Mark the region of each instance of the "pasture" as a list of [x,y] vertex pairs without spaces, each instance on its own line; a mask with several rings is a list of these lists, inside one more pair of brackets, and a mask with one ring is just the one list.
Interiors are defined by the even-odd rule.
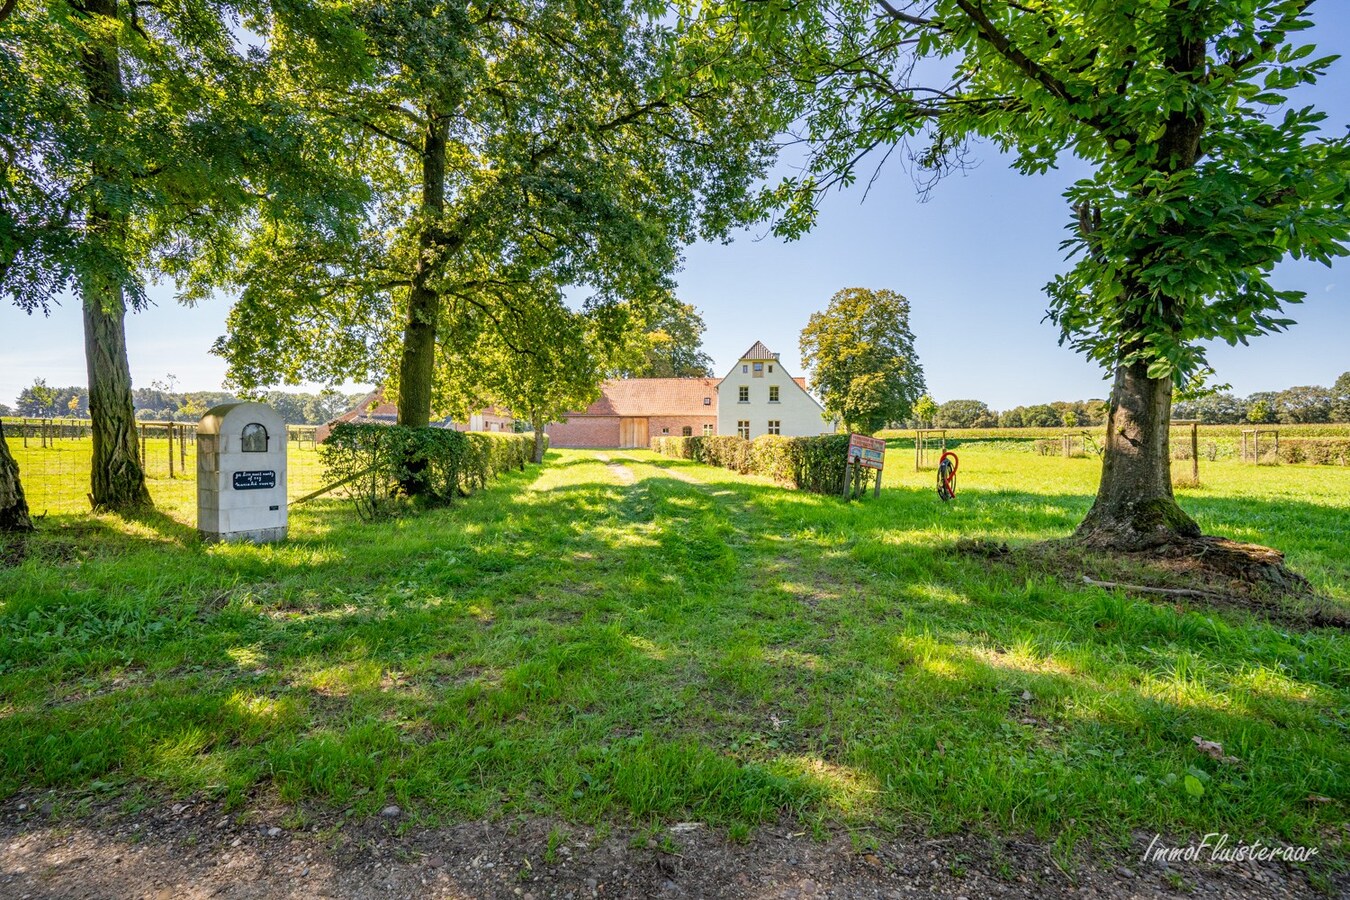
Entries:
[[[894,440],[882,498],[849,504],[643,451],[550,451],[546,465],[507,475],[462,504],[368,525],[335,499],[294,509],[289,542],[271,547],[201,545],[194,534],[185,480],[151,482],[162,511],[137,520],[54,513],[0,570],[0,799],[52,789],[58,817],[109,802],[131,809],[165,796],[218,798],[232,809],[280,803],[296,827],[399,805],[417,825],[496,816],[543,816],[587,824],[700,821],[737,840],[782,819],[820,836],[842,828],[864,847],[906,822],[940,833],[1034,834],[1066,862],[1078,851],[1122,852],[1140,831],[1185,835],[1218,831],[1323,847],[1319,866],[1342,867],[1350,789],[1350,643],[1341,629],[1293,627],[1244,608],[1210,608],[1089,587],[1067,574],[955,552],[962,537],[1020,545],[1068,535],[1091,503],[1099,461],[1039,455],[1003,441],[963,444],[958,499],[944,506],[906,448]],[[1179,494],[1206,532],[1279,547],[1337,611],[1350,611],[1350,468],[1258,465],[1203,460],[1200,487]],[[1195,738],[1222,743],[1225,762],[1199,751]]]

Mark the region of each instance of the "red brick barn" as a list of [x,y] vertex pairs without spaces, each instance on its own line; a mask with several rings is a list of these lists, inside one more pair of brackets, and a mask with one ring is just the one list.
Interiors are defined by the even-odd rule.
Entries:
[[552,447],[575,448],[632,448],[649,446],[651,438],[661,436],[690,436],[715,434],[717,426],[717,380],[708,378],[652,378],[648,379],[618,379],[605,382],[601,387],[601,397],[584,411],[569,413],[565,421],[549,425],[547,429]]

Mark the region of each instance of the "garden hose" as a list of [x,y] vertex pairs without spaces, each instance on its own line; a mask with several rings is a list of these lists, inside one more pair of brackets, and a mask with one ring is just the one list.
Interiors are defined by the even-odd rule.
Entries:
[[937,494],[945,503],[956,496],[956,475],[960,460],[954,452],[944,451],[940,459],[937,471]]

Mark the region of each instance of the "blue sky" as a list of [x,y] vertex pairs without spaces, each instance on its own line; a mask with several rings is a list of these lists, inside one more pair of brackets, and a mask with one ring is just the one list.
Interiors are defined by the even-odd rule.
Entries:
[[[790,244],[757,232],[738,234],[730,244],[700,244],[689,248],[679,280],[681,298],[698,306],[708,326],[704,344],[721,376],[756,339],[782,354],[784,365],[802,375],[797,340],[810,314],[825,307],[833,293],[845,287],[889,288],[905,295],[912,303],[911,327],[935,399],[977,398],[996,408],[1061,399],[1104,397],[1108,391],[1100,370],[1057,343],[1057,330],[1042,321],[1046,304],[1042,287],[1066,266],[1058,249],[1067,215],[1061,191],[1082,172],[1070,166],[1041,177],[1020,176],[989,147],[977,147],[975,169],[937,185],[926,202],[919,201],[909,176],[899,165],[886,168],[864,203],[860,188],[828,198],[814,233]],[[1278,286],[1306,291],[1307,302],[1288,311],[1298,324],[1288,332],[1256,339],[1249,347],[1218,345],[1209,354],[1219,378],[1240,394],[1301,384],[1329,384],[1350,366],[1350,261],[1331,267],[1290,262],[1277,269]],[[170,288],[151,288],[156,306],[127,318],[128,343],[134,384],[143,387],[171,372],[183,389],[219,389],[224,364],[208,350],[222,330],[230,299],[222,296],[192,309],[176,304]],[[0,308],[0,402],[9,403],[35,376],[60,385],[86,383],[79,305],[69,301],[44,319],[7,306]],[[1298,97],[1329,112],[1328,133],[1350,126],[1350,58],[1337,63],[1322,83]],[[1350,9],[1339,3],[1320,3],[1311,37],[1324,52],[1350,53]]]

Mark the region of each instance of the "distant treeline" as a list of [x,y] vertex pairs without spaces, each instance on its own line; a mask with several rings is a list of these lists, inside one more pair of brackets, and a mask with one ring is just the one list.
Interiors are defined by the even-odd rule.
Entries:
[[[1180,400],[1173,404],[1173,417],[1177,419],[1195,419],[1205,424],[1289,424],[1350,423],[1350,371],[1340,376],[1332,387],[1300,386],[1276,392],[1258,392],[1242,398],[1229,393],[1218,393],[1198,399]],[[1068,401],[1017,407],[1000,412],[977,400],[954,400],[939,404],[928,422],[907,422],[907,427],[970,428],[1017,427],[1090,427],[1104,424],[1107,406],[1104,400]]]
[[[170,386],[156,381],[151,387],[134,389],[133,394],[136,418],[143,421],[196,421],[214,406],[242,399],[230,392],[208,391],[178,392]],[[84,386],[53,387],[38,379],[20,393],[13,408],[0,404],[0,414],[44,418],[89,418],[88,393]],[[323,424],[351,408],[364,395],[327,391],[316,393],[271,391],[258,398],[274,407],[288,424]]]

